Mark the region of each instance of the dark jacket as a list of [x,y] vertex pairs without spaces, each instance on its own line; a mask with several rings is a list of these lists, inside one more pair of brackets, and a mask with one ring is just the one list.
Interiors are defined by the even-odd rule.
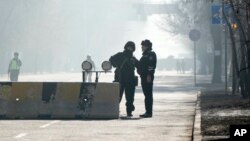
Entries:
[[135,68],[138,63],[138,61],[132,54],[132,53],[125,50],[126,51],[120,52],[110,57],[109,61],[111,62],[112,66],[116,68],[115,73],[115,81],[124,84],[130,84],[134,83],[135,72]]
[[141,77],[145,77],[149,74],[150,75],[154,75],[157,62],[157,58],[155,52],[154,52],[150,50],[145,50],[147,51],[143,52],[143,56],[141,58],[139,62],[138,68],[137,70]]

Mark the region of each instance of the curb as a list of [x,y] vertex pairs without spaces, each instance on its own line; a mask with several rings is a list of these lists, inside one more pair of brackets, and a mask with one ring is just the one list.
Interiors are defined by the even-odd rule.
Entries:
[[197,100],[195,110],[195,114],[193,127],[192,140],[193,141],[200,141],[202,140],[201,129],[201,117],[200,102],[200,94],[202,93],[198,92],[197,96]]

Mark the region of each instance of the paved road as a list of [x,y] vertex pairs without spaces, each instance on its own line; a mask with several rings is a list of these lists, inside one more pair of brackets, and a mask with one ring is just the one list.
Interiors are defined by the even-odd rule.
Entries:
[[[31,140],[37,140],[56,141],[63,140],[67,141],[70,140],[81,141],[98,140],[105,141],[103,140],[114,141],[118,140],[121,141],[141,141],[139,140],[148,141],[157,140],[170,141],[189,141],[191,140],[194,117],[197,94],[197,89],[194,88],[192,82],[193,77],[188,74],[178,76],[174,74],[166,74],[162,73],[156,76],[155,80],[154,95],[154,114],[153,118],[142,119],[138,118],[140,114],[144,112],[144,97],[139,86],[136,92],[135,101],[136,109],[134,113],[134,119],[128,120],[119,119],[107,120],[32,120],[0,120],[0,140],[3,141],[22,140],[26,141]],[[121,116],[125,114],[125,101],[123,100],[120,107]],[[21,81],[28,81],[33,76],[23,76]],[[73,81],[74,76],[72,75],[67,81]],[[46,74],[47,80],[51,80],[50,76]],[[106,80],[112,79],[111,77],[107,77]],[[34,76],[39,82],[38,76]],[[57,77],[61,79],[60,75]]]

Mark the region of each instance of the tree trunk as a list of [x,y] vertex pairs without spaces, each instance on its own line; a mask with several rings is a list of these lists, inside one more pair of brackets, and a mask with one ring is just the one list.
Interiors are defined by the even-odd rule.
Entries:
[[[249,46],[248,42],[249,38],[248,37],[247,33],[246,35],[248,26],[246,26],[250,23],[245,24],[245,26],[241,23],[243,23],[241,20],[245,20],[249,18],[247,17],[242,17],[240,18],[237,14],[237,12],[234,5],[232,0],[230,0],[230,4],[232,8],[232,12],[237,24],[239,28],[240,36],[241,41],[244,41],[242,42],[241,43],[241,60],[242,58],[241,70],[238,71],[238,76],[241,75],[241,76],[240,80],[242,84],[243,83],[241,88],[243,92],[244,91],[246,91],[242,93],[244,97],[249,97],[250,90],[249,85],[249,65]],[[237,4],[241,4],[239,3],[241,2],[237,1],[236,0]],[[248,12],[246,8],[246,13]],[[247,13],[246,15],[248,15]]]

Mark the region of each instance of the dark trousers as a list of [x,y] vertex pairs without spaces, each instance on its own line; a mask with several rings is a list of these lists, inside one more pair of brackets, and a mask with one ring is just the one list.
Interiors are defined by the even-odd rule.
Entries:
[[152,115],[153,101],[153,84],[154,76],[150,76],[152,77],[152,82],[150,83],[147,82],[147,78],[145,77],[141,77],[141,82],[143,93],[145,97],[145,107],[146,113]]
[[121,101],[123,96],[124,90],[125,92],[126,104],[126,108],[127,114],[130,113],[135,110],[135,108],[133,104],[134,102],[135,86],[131,85],[127,85],[123,84],[120,83],[120,103]]
[[20,70],[10,70],[10,80],[13,81],[18,81],[19,71]]

